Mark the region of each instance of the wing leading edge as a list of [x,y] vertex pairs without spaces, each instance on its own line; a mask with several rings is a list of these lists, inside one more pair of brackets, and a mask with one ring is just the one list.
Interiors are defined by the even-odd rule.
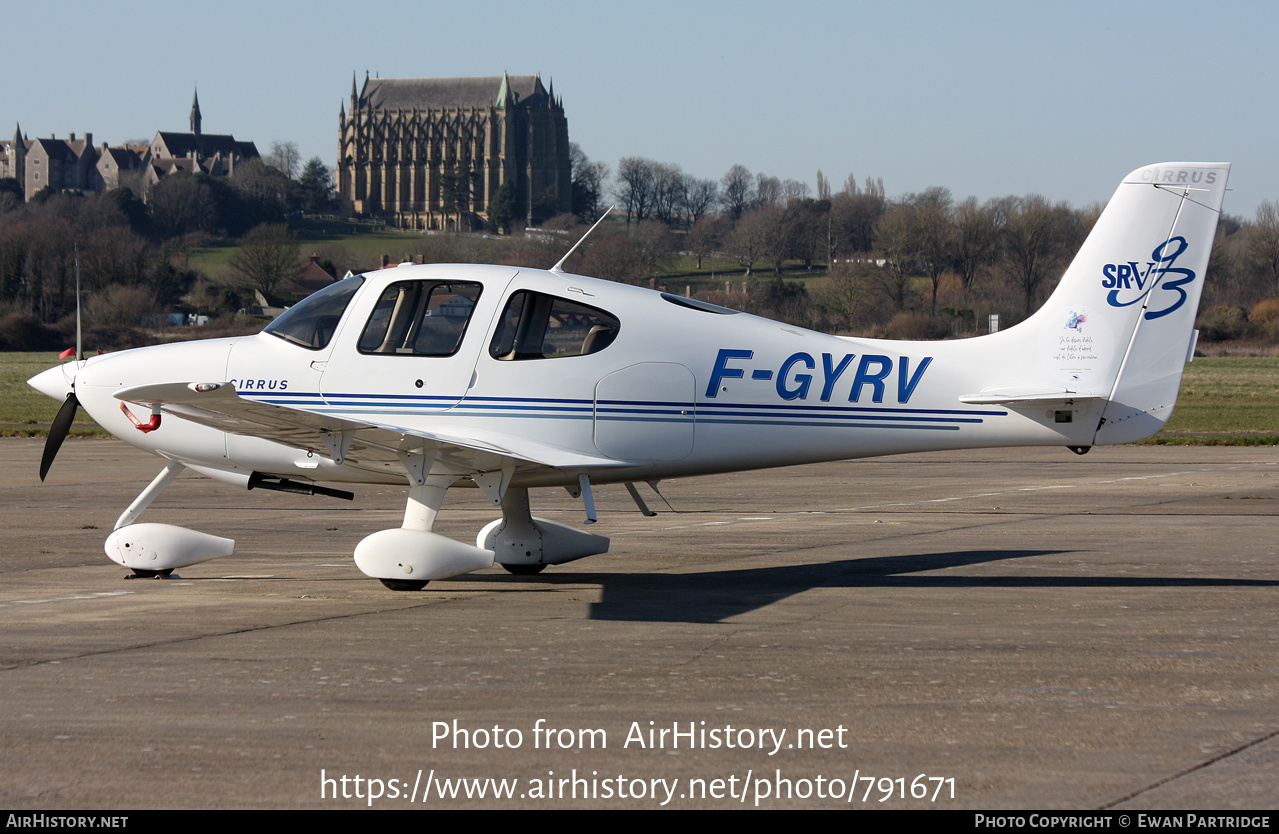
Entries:
[[113,394],[120,402],[160,408],[160,412],[227,433],[261,438],[293,448],[326,455],[334,462],[384,474],[390,466],[404,471],[406,455],[435,454],[435,468],[462,477],[487,473],[555,469],[574,473],[628,465],[627,461],[586,454],[530,439],[485,430],[463,436],[452,432],[351,419],[349,413],[340,418],[295,407],[278,405],[241,396],[231,383],[163,383],[122,388]]

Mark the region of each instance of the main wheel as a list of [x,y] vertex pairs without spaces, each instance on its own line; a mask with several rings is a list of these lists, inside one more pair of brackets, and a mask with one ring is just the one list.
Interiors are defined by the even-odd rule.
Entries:
[[516,575],[528,576],[529,575],[535,575],[543,571],[546,566],[545,564],[512,564],[502,563],[502,567],[510,573]]
[[173,568],[158,570],[136,569],[135,567],[133,574],[135,578],[161,578],[170,576],[173,572]]
[[384,586],[393,591],[419,591],[427,586],[429,580],[406,580],[381,578],[380,581]]

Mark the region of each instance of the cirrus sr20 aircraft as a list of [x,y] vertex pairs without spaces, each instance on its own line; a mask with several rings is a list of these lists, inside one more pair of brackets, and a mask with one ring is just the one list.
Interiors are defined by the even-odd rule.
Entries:
[[[137,522],[141,513],[186,468],[243,489],[265,488],[351,497],[322,483],[409,484],[403,525],[369,534],[354,550],[357,567],[396,590],[418,590],[431,581],[499,564],[520,575],[608,550],[608,539],[530,514],[530,488],[565,487],[583,499],[588,523],[594,520],[592,485],[622,483],[647,515],[636,482],[918,451],[1055,444],[1082,453],[1094,445],[1132,442],[1157,432],[1171,416],[1183,369],[1196,344],[1193,326],[1230,167],[1220,163],[1168,163],[1141,168],[1126,176],[1049,300],[1029,320],[1002,332],[964,340],[901,342],[825,335],[682,297],[565,273],[503,266],[407,265],[347,278],[301,301],[256,335],[151,347],[74,360],[33,377],[32,386],[65,403],[51,430],[42,465],[42,479],[80,405],[109,432],[168,461],[158,476],[121,515],[105,545],[108,557],[142,576],[156,576],[232,552],[234,541],[171,525]],[[431,531],[447,489],[477,486],[502,514],[467,545]]]

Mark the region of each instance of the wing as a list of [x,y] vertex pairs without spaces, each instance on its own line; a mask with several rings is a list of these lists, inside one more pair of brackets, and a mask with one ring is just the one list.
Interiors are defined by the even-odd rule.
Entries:
[[586,454],[528,438],[490,431],[468,432],[465,436],[445,431],[427,430],[371,421],[365,422],[244,398],[228,383],[166,383],[123,388],[113,395],[123,402],[159,406],[162,412],[228,433],[262,438],[295,448],[325,453],[335,462],[382,474],[389,470],[403,473],[428,454],[434,454],[433,471],[473,478],[481,488],[503,491],[514,473],[548,469],[577,473],[593,469],[628,465],[627,461]]

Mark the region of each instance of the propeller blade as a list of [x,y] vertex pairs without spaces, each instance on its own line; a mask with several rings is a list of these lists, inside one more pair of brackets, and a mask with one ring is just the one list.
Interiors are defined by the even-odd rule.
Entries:
[[69,432],[77,411],[78,403],[75,393],[71,391],[52,422],[42,456],[40,471],[40,480],[44,481],[48,471],[62,444]]

